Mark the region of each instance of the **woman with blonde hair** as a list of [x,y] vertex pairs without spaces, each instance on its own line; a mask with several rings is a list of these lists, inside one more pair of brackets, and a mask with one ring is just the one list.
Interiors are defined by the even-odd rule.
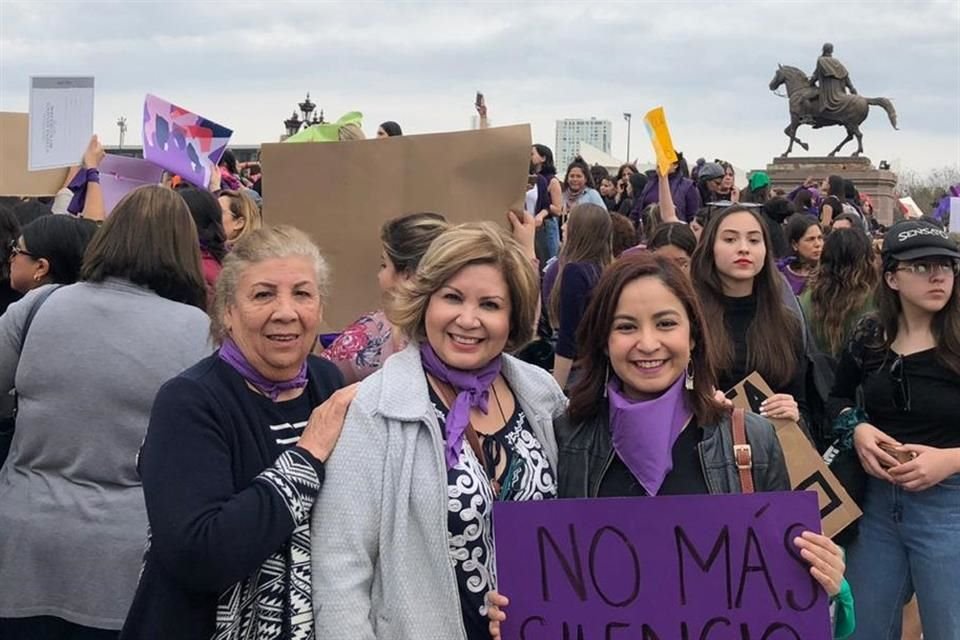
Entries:
[[612,240],[613,228],[610,214],[604,207],[592,204],[582,204],[572,209],[564,231],[565,239],[557,261],[546,270],[543,293],[549,311],[548,317],[557,334],[556,353],[554,363],[554,377],[561,386],[567,385],[573,363],[577,356],[575,336],[580,319],[589,300],[590,292],[596,284],[604,268],[612,262]]
[[222,225],[228,246],[232,246],[251,232],[262,228],[262,218],[260,209],[252,197],[243,191],[224,189],[219,192],[218,201],[222,210]]
[[528,215],[531,231],[524,247],[492,223],[467,223],[444,232],[431,244],[414,275],[397,291],[387,314],[412,343],[360,384],[338,444],[326,467],[328,482],[314,508],[312,539],[314,613],[317,638],[442,638],[446,640],[489,640],[485,596],[495,587],[496,573],[491,517],[494,502],[555,498],[557,453],[552,424],[565,408],[565,397],[549,374],[508,354],[532,339],[538,306],[537,277],[533,265],[533,218]]

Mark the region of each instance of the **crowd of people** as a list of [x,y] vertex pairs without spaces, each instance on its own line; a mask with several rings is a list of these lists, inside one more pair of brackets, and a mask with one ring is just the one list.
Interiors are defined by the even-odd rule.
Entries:
[[[796,421],[821,453],[835,448],[856,470],[843,480],[865,515],[836,541],[809,530],[790,541],[829,601],[835,638],[895,640],[905,631],[904,607],[915,595],[925,638],[960,639],[960,429],[960,249],[938,219],[904,220],[884,229],[854,184],[838,175],[777,192],[764,172],[753,172],[741,190],[730,162],[680,159],[663,175],[624,164],[614,176],[577,158],[560,175],[549,147],[533,144],[524,210],[507,212],[505,223],[451,224],[441,212],[399,212],[378,230],[380,309],[364,314],[329,343],[319,338],[331,274],[320,248],[302,231],[262,220],[259,166],[240,167],[228,154],[209,190],[173,180],[131,191],[106,217],[96,175],[103,151],[95,140],[68,182],[86,177],[85,202],[70,189],[49,206],[34,201],[1,208],[0,382],[4,395],[0,466],[0,638],[7,640],[406,638],[491,640],[510,613],[509,595],[498,590],[492,515],[495,502],[790,490],[785,455],[770,420]],[[724,392],[757,371],[773,391],[756,414],[733,410]],[[403,135],[399,124],[385,121],[377,137]],[[746,463],[735,451],[746,444],[753,454]]]

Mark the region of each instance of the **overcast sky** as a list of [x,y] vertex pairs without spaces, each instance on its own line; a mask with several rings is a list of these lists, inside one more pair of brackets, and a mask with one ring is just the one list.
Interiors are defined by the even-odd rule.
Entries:
[[[863,127],[866,156],[916,170],[960,164],[960,4],[957,0],[849,2],[700,1],[670,2],[353,2],[346,4],[311,2],[69,2],[0,0],[0,111],[27,111],[29,75],[94,75],[96,79],[96,128],[106,145],[118,143],[117,117],[128,119],[127,144],[139,144],[143,96],[149,91],[234,129],[234,144],[274,142],[284,132],[283,123],[308,89],[330,121],[351,110],[363,111],[368,137],[382,120],[398,120],[407,134],[469,129],[475,90],[485,92],[494,125],[531,122],[535,141],[553,146],[555,120],[567,117],[594,117],[613,120],[613,156],[625,157],[627,132],[622,112],[634,113],[631,155],[645,162],[653,156],[642,123],[643,112],[664,104],[677,148],[690,157],[722,157],[745,169],[760,168],[786,148],[787,102],[767,89],[779,62],[811,72],[823,42],[831,41],[861,95],[891,97],[899,115],[900,132],[892,130],[883,111],[874,107]],[[843,129],[800,130],[801,137],[812,144],[811,153],[825,154],[843,138]]]

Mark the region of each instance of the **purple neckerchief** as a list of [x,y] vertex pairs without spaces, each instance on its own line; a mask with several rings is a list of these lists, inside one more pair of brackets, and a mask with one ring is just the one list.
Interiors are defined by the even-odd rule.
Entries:
[[67,207],[68,212],[75,215],[80,214],[84,209],[88,182],[99,182],[99,173],[97,169],[92,168],[84,170],[82,168],[74,177],[68,185],[68,189],[74,194],[70,202]]
[[467,371],[453,368],[444,363],[428,343],[422,343],[419,348],[424,370],[440,381],[453,387],[457,393],[453,406],[449,407],[445,423],[446,440],[445,459],[449,470],[458,463],[471,408],[478,407],[485,415],[488,410],[489,389],[500,372],[502,359],[498,356],[479,369]]
[[684,386],[685,378],[683,374],[662,395],[647,401],[632,401],[622,394],[620,381],[613,377],[607,385],[607,391],[610,414],[610,426],[613,444],[616,453],[651,497],[657,495],[667,475],[672,469],[672,449],[676,441],[693,414],[688,404]]
[[281,393],[288,390],[305,388],[308,382],[307,365],[305,360],[297,375],[292,379],[281,381],[270,380],[258,372],[250,363],[231,338],[225,338],[218,352],[218,357],[229,365],[248,383],[275,402]]

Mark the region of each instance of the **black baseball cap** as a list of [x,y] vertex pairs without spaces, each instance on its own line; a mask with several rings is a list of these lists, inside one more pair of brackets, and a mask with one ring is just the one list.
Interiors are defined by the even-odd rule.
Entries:
[[905,261],[931,257],[942,257],[956,259],[960,259],[960,248],[949,236],[946,231],[928,222],[919,220],[904,220],[891,226],[884,236],[883,253],[884,258],[899,261]]

